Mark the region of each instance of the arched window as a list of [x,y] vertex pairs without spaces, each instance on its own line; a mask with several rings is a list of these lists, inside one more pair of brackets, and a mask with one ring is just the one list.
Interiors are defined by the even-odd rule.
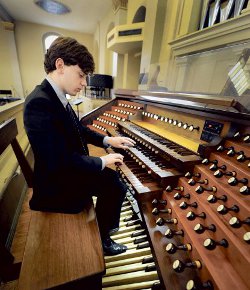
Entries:
[[141,6],[141,8],[140,6],[138,10],[137,10],[132,22],[133,23],[145,22],[146,12],[146,8],[145,6]]
[[59,34],[50,32],[43,35],[43,42],[44,52],[45,54],[47,50],[50,46],[53,41],[60,36]]

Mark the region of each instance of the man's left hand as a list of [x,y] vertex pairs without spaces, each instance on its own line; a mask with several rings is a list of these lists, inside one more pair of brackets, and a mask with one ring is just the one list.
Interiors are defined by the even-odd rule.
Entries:
[[127,137],[109,137],[107,141],[107,145],[108,144],[112,146],[117,148],[128,149],[128,148],[133,146],[137,143],[132,139]]

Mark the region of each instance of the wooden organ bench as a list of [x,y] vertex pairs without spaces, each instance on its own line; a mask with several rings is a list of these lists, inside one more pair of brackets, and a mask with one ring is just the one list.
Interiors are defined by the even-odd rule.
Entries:
[[[67,214],[31,211],[29,228],[19,277],[18,286],[18,290],[43,289],[101,289],[101,280],[105,270],[102,246],[93,203],[89,207],[79,214]],[[11,119],[0,125],[0,154],[11,144],[29,187],[32,187],[32,170],[29,165],[16,138],[17,134],[17,127],[15,119]],[[1,268],[8,266],[13,262],[13,257],[4,246],[0,246],[1,253],[6,257],[5,261],[1,261]]]

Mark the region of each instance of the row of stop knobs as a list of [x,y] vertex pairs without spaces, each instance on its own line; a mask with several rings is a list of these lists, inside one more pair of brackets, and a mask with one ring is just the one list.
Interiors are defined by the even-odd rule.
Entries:
[[[250,159],[250,157],[248,156],[246,156],[245,152],[242,150],[238,151],[232,146],[226,147],[221,145],[216,148],[217,152],[221,152],[226,151],[227,156],[232,157],[236,157],[236,159],[238,162],[242,162],[249,161]],[[248,167],[250,166],[248,162]]]
[[[248,185],[248,179],[246,178],[242,178],[240,179],[236,177],[238,172],[234,171],[226,171],[228,166],[224,165],[219,166],[217,160],[210,160],[206,158],[207,159],[203,159],[202,164],[207,165],[209,165],[209,169],[213,172],[214,172],[213,175],[217,178],[222,178],[220,177],[226,176],[230,177],[227,182],[229,185],[234,186],[240,185],[240,189],[239,190],[240,194],[245,195],[249,195],[250,193],[250,188]],[[193,178],[199,178],[201,177],[200,173],[194,173],[186,172],[185,177],[189,178],[193,177],[192,179],[188,181],[189,185],[202,184],[206,185],[208,184],[208,180],[207,179],[203,180],[196,180]],[[205,191],[209,191],[216,192],[218,188],[214,187],[209,187],[199,186],[194,190],[198,193],[201,193]]]
[[152,113],[145,111],[143,111],[142,114],[143,116],[154,119],[155,120],[159,120],[161,121],[177,127],[180,128],[184,128],[182,129],[192,131],[196,130],[199,131],[199,126],[191,125],[188,124],[184,122],[176,120],[172,118],[161,116],[158,114]]
[[[201,269],[202,265],[200,260],[183,261],[178,259],[173,262],[172,267],[175,272],[180,273],[188,268]],[[152,211],[154,215],[162,214],[166,213],[171,214],[173,209],[169,208],[166,208],[168,203],[166,199],[154,199],[152,203],[154,207]],[[192,243],[181,244],[171,242],[166,245],[166,251],[171,255],[179,251],[192,251]],[[195,281],[193,280],[189,280],[186,285],[186,289],[213,289],[213,283],[209,280],[203,282],[199,280]],[[203,243],[204,247],[208,250],[214,250],[218,246],[222,247],[227,248],[229,244],[226,238],[219,241],[216,241],[210,238],[206,238]],[[198,222],[193,229],[197,234],[201,234],[207,231],[216,232],[216,225],[212,224],[206,226]],[[184,237],[185,233],[183,229],[174,229],[168,228],[164,234],[165,238],[170,239],[174,238],[175,236]],[[166,224],[178,225],[178,218],[163,218],[161,217],[157,219],[156,223],[158,226],[162,226]],[[234,216],[230,221],[237,227],[240,225],[245,224],[250,225],[250,218],[248,218],[244,221],[240,221]],[[200,214],[196,214],[190,211],[187,215],[188,220],[191,216],[191,221],[197,217],[204,219],[206,218],[206,214],[203,212]],[[250,242],[250,234],[249,232],[244,235],[244,241]],[[182,193],[176,192],[175,195],[176,196]],[[182,194],[185,195],[190,198],[190,194]],[[193,206],[196,207],[196,203],[192,203]],[[175,189],[182,189],[182,187]]]
[[[223,240],[217,242],[212,239],[209,238],[204,241],[204,247],[209,250],[212,250],[216,248],[216,246],[220,246],[227,247],[229,243],[225,240],[227,239],[221,239]],[[166,251],[171,254],[175,253],[178,250],[190,251],[193,249],[192,248],[191,244],[187,244],[179,245],[177,246],[171,243],[169,243],[166,248]],[[199,223],[197,223],[194,228],[194,231],[198,234],[200,234],[206,231],[206,230],[215,232],[216,230],[216,226],[212,224],[210,226],[206,227]],[[178,220],[176,218],[172,218],[166,219],[161,217],[156,220],[156,224],[159,226],[162,226],[166,224],[178,224]],[[165,233],[165,237],[170,239],[174,237],[175,236],[184,236],[184,231],[182,230],[176,230],[168,229]],[[197,217],[204,219],[206,218],[206,214],[203,212],[199,214],[197,214],[193,213],[195,212],[189,211],[186,216],[188,220],[193,220]],[[166,213],[170,214],[172,213],[172,209],[161,209],[155,208],[152,210],[152,214],[157,215],[161,213]],[[156,202],[163,204],[167,200],[162,200],[158,201],[155,199],[151,202],[156,205]]]
[[[174,271],[180,273],[184,271],[188,268],[201,269],[202,267],[202,262],[199,260],[180,260],[178,259],[173,261],[172,267]],[[155,199],[152,201],[153,207],[152,214],[156,215],[163,214],[172,214],[172,209],[167,207],[168,203],[167,199]],[[192,243],[185,243],[171,242],[166,245],[166,250],[169,254],[173,255],[178,251],[192,251]],[[213,250],[218,247],[228,248],[228,243],[227,239],[222,239],[219,241],[214,240],[210,238],[204,239],[203,246],[208,250]],[[210,280],[204,282],[189,280],[186,285],[186,289],[213,289],[213,286]],[[216,232],[216,225],[212,224],[206,226],[201,223],[197,223],[194,227],[194,231],[198,234],[202,234],[206,231]],[[165,238],[170,239],[178,236],[180,237],[184,237],[185,233],[183,229],[174,229],[168,228],[164,234]],[[158,226],[162,226],[166,224],[178,225],[178,218],[167,218],[159,217],[156,222]],[[196,214],[192,212],[187,213],[187,218],[192,220],[198,217],[204,219],[206,218],[206,214],[203,212],[200,214]],[[190,198],[190,194],[184,194],[184,188],[180,186],[179,188],[174,188],[177,190],[183,190],[180,192],[176,192],[175,196],[178,200],[180,195]],[[235,225],[240,223],[250,225],[250,218],[248,218],[244,221],[240,222],[237,218],[233,217]],[[249,233],[246,233],[244,239],[246,241],[250,242],[250,237]],[[197,203],[193,202],[191,206],[197,207]],[[182,205],[180,203],[180,208]]]
[[[181,186],[174,188],[170,187],[169,185],[166,189],[167,192],[171,192],[175,190],[179,192],[174,193],[173,198],[176,200],[180,200],[182,199],[189,200],[191,196],[189,193],[184,193],[184,188],[185,187]],[[240,220],[237,216],[232,216],[229,221],[229,225],[234,228],[239,228],[243,225],[250,225],[250,217],[245,217],[247,218]],[[220,204],[217,208],[217,212],[222,215],[224,215],[230,212],[238,213],[239,211],[239,206],[237,205],[233,205],[230,207],[228,207],[222,204]],[[205,219],[206,219],[206,214],[207,213],[203,212],[197,214],[195,213],[191,210],[186,214],[186,218],[191,221],[195,220],[196,218]],[[219,200],[225,202],[223,201],[227,201],[227,196],[224,194],[220,196],[217,196],[213,194],[212,194],[207,197],[207,201],[210,203],[215,203]],[[198,208],[198,206],[197,202],[194,202],[190,203],[186,201],[184,201],[179,204],[180,209],[194,208]],[[246,243],[250,243],[250,232],[248,231],[243,235],[243,239]],[[168,220],[163,220],[159,219],[160,224],[161,223],[167,223],[170,221]],[[160,211],[166,211],[166,209],[163,209],[158,211],[162,212]],[[156,212],[154,209],[154,213]]]
[[[190,261],[184,262],[178,259],[173,262],[172,267],[175,272],[179,273],[183,272],[186,268],[200,269],[202,268],[202,264],[200,260]],[[198,278],[195,280],[189,280],[186,284],[186,290],[197,289],[214,289],[212,282],[208,280],[204,282],[200,281]],[[178,251],[192,251],[192,247],[191,243],[181,244],[168,243],[166,246],[166,251],[170,254],[174,254]],[[173,210],[169,209],[159,209],[158,207],[167,206],[167,200],[160,200],[155,199],[151,202],[155,206],[159,206],[153,208],[152,212],[155,216],[161,213],[167,213],[171,214]],[[178,230],[175,230],[168,228],[164,235],[167,239],[171,239],[175,236],[179,236],[184,237],[184,232],[182,229]],[[178,219],[174,218],[169,219],[159,218],[156,222],[157,225],[161,226],[166,223],[171,224],[178,224]],[[217,242],[211,239],[205,240],[204,245],[209,249],[215,248],[217,244],[221,244],[223,242]]]
[[140,110],[142,107],[138,105],[126,103],[121,103],[123,102],[119,103],[118,102],[118,106],[125,107],[123,108],[135,109]]

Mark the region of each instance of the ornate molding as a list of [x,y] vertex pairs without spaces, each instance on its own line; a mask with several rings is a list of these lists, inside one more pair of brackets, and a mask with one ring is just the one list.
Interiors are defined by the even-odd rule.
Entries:
[[211,27],[206,28],[202,30],[194,32],[176,39],[170,42],[171,47],[175,56],[182,56],[192,54],[199,52],[211,50],[220,47],[226,46],[229,44],[244,42],[249,40],[250,30],[250,13],[245,13],[237,17],[217,24]]
[[119,9],[123,9],[127,10],[127,6],[128,0],[112,0],[112,5],[114,13],[116,13]]

